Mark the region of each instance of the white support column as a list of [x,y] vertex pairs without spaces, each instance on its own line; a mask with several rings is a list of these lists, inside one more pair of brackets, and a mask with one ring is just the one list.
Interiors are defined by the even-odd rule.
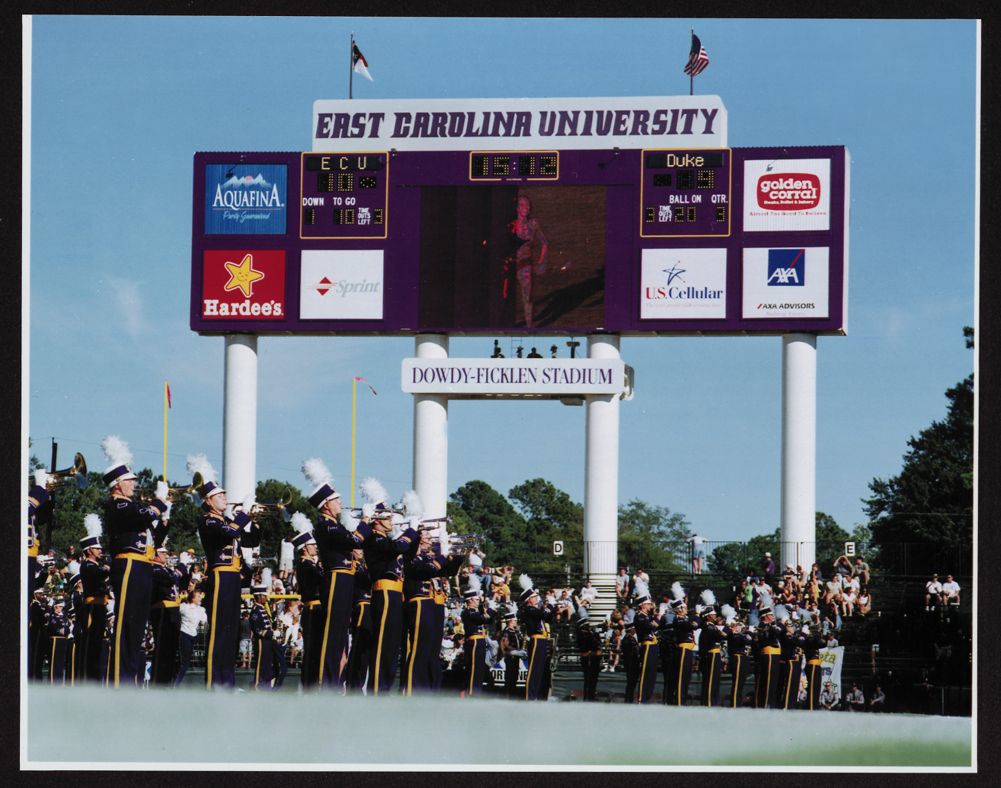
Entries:
[[[619,438],[619,416],[620,398],[618,394],[608,395],[590,395],[585,398],[586,406],[585,495],[584,510],[585,572],[599,590],[601,599],[606,599],[615,604],[614,579],[617,569]],[[612,335],[595,335],[588,338],[588,358],[619,359],[619,337]]]
[[[448,449],[447,433],[448,411],[448,399],[447,395],[414,394],[413,480],[413,484],[423,506],[425,516],[431,518],[445,516],[448,493],[447,483]],[[442,359],[448,357],[448,335],[420,334],[415,337],[415,352],[417,358],[431,358]]]
[[782,564],[802,565],[807,570],[815,560],[816,464],[816,377],[817,371],[816,336],[809,334],[790,334],[783,337],[782,444],[781,517]]
[[[228,500],[232,503],[241,502],[256,489],[256,428],[257,406],[257,337],[253,335],[227,335],[225,339],[223,455],[222,483],[226,490]],[[243,555],[249,559],[250,548],[246,548]]]

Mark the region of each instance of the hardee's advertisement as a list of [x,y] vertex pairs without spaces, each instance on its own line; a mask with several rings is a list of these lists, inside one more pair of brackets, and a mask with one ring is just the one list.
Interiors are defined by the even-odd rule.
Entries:
[[745,164],[743,197],[744,201],[743,230],[748,231],[813,231],[830,229],[831,160],[827,158],[810,159],[747,160]]
[[285,286],[285,250],[205,250],[203,260],[203,282],[201,315],[203,319],[240,320],[283,320],[286,315]]

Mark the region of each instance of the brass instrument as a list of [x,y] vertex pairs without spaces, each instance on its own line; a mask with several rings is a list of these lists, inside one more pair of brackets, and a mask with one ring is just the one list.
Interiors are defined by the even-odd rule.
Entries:
[[291,523],[291,515],[290,511],[292,502],[292,493],[290,489],[286,488],[285,492],[277,502],[271,503],[255,503],[248,515],[256,521],[260,518],[272,512],[279,512],[284,523]]
[[449,548],[449,553],[453,555],[467,555],[472,552],[480,550],[482,538],[480,534],[448,534]]
[[52,491],[57,485],[71,481],[76,484],[78,490],[83,490],[87,485],[87,467],[84,457],[81,453],[77,452],[74,458],[74,463],[72,467],[63,470],[49,472],[46,489]]
[[[193,476],[191,485],[183,487],[168,487],[168,502],[175,503],[183,496],[189,496],[193,502],[198,505],[202,502],[197,490],[204,485],[204,480],[201,473],[196,472]],[[138,492],[139,500],[145,502],[152,501],[155,497],[155,490],[144,489]]]

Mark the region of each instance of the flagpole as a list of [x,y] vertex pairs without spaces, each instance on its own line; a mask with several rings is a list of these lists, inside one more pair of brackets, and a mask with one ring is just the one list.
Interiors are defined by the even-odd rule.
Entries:
[[163,445],[163,480],[167,482],[167,454],[168,432],[168,411],[169,407],[168,400],[168,391],[169,383],[165,378],[164,382],[163,399],[163,414],[164,422]]
[[[694,74],[690,74],[690,96],[694,95],[693,91],[694,79]],[[691,32],[692,39],[694,40],[694,30],[692,27]]]
[[[354,41],[353,32],[351,34],[349,52],[349,99],[353,99],[353,74],[354,72],[353,63]],[[353,505],[353,499],[352,501],[352,507]]]
[[352,428],[351,451],[351,487],[350,506],[354,508],[355,482],[355,467],[356,445],[356,413],[357,391],[357,378],[353,375],[352,388]]

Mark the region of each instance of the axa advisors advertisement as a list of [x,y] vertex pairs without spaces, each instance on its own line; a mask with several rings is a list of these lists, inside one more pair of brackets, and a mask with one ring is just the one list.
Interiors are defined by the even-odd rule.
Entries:
[[205,175],[205,234],[284,234],[286,229],[287,185],[287,164],[207,164]]
[[643,249],[641,258],[640,315],[641,320],[664,319],[686,320],[691,319],[722,319],[726,317],[726,268],[727,250],[723,248],[704,249]]
[[814,159],[751,160],[745,161],[744,176],[744,206],[743,231],[801,231],[830,229],[831,160],[826,158]]
[[303,250],[301,254],[300,319],[309,320],[381,319],[383,315],[384,282],[383,277],[383,250]]
[[828,316],[829,253],[828,247],[806,247],[802,248],[750,248],[743,251],[743,317],[748,319],[761,318],[811,317],[824,318]]
[[285,283],[285,250],[264,250],[240,249],[236,250],[205,250],[203,254],[203,279],[201,317],[208,320],[283,320],[286,316]]

